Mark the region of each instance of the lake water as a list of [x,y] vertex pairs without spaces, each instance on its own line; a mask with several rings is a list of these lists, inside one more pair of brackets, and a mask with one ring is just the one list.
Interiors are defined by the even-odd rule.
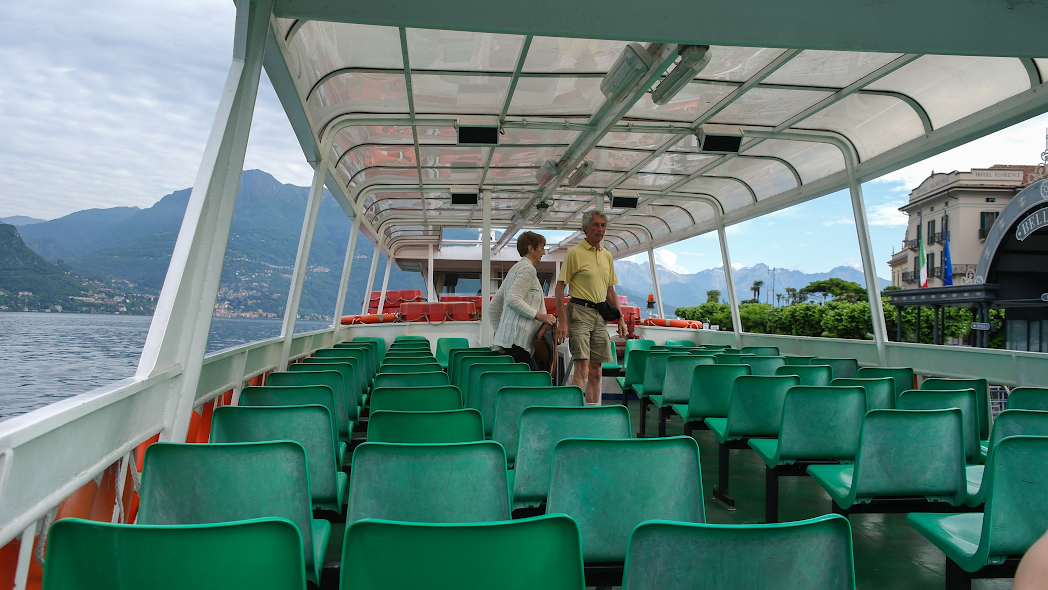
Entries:
[[[152,317],[89,314],[16,313],[0,313],[0,393],[0,421],[134,375]],[[279,336],[282,319],[214,318],[207,348],[207,353]],[[319,330],[329,326],[331,322],[299,320],[296,324],[296,332]]]

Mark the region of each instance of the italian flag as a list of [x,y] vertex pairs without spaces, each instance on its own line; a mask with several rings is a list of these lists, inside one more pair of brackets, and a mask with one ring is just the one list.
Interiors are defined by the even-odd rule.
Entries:
[[[919,271],[919,288],[928,288],[928,270],[926,262],[925,245],[925,238],[919,234],[922,232],[918,231],[919,249],[918,265]],[[923,229],[923,224],[920,228]]]

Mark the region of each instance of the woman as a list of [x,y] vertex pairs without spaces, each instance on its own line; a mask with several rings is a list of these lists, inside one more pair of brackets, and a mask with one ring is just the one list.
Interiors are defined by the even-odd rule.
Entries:
[[546,313],[541,285],[537,278],[536,266],[545,252],[545,237],[533,232],[524,232],[517,239],[517,249],[522,258],[508,273],[491,303],[489,315],[494,335],[492,345],[499,348],[518,362],[527,363],[534,371],[538,368],[534,358],[534,338],[542,323],[552,325],[556,324],[556,315]]

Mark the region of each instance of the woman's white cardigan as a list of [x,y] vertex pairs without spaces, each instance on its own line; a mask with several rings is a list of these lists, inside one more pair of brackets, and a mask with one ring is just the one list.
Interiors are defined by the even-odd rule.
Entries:
[[491,302],[490,309],[490,321],[494,334],[492,345],[508,349],[515,344],[534,355],[533,341],[541,322],[534,317],[539,312],[545,312],[545,307],[542,290],[534,264],[527,258],[523,258],[512,267]]

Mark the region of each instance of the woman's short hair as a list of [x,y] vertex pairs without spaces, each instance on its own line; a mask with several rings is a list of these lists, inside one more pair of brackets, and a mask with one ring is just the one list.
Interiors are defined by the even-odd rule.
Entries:
[[546,239],[541,235],[531,231],[527,231],[519,235],[517,239],[517,243],[516,247],[518,252],[522,257],[527,255],[529,251],[529,246],[539,249],[546,244]]
[[600,217],[607,220],[607,216],[603,210],[599,209],[591,209],[583,214],[582,219],[581,217],[583,230],[590,225],[594,217]]

